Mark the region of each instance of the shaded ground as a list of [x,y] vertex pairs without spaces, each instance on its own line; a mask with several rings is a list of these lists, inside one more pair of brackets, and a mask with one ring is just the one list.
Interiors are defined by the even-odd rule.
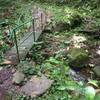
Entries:
[[19,86],[15,86],[12,82],[13,74],[14,74],[16,70],[10,66],[7,67],[7,66],[1,70],[0,71],[0,83],[1,81],[0,87],[4,88],[5,90],[10,91],[13,93],[18,93],[18,91],[20,87]]
[[[72,38],[70,36],[69,38],[65,36],[66,37],[62,36],[54,36],[50,35],[50,37],[47,33],[45,34],[44,34],[43,38],[42,38],[44,42],[43,41],[43,46],[40,50],[39,48],[39,52],[36,48],[36,52],[37,54],[40,53],[42,57],[45,57],[43,58],[47,59],[51,56],[54,56],[61,61],[66,61],[65,56],[66,58],[65,54],[66,56],[68,52],[68,48],[69,48],[73,46],[71,42],[71,46],[69,46],[69,42],[67,45],[65,42],[66,41],[70,41],[68,40]],[[18,94],[21,88],[20,86],[17,86],[12,83],[12,79],[14,72],[15,74],[16,69],[13,68],[13,66],[6,66],[1,70],[0,71],[0,80],[1,82],[0,87],[1,87],[8,91],[12,91],[11,92],[16,94],[17,92]],[[80,70],[77,74],[74,70],[74,72],[70,70],[69,72],[70,77],[76,81],[85,81],[85,82],[89,80],[87,79],[92,79],[94,78],[90,76],[93,75],[89,72],[91,72],[91,68],[89,67],[85,68],[82,68],[82,70]],[[91,50],[91,56],[92,54],[90,62],[91,63],[99,65],[99,60],[97,59],[100,59],[99,53],[98,55],[96,51],[100,50],[99,49],[99,46],[97,45],[90,48],[94,48],[92,49]],[[47,72],[45,68],[44,74],[48,76],[49,75],[48,70]],[[36,61],[39,61],[39,59],[40,59],[42,58],[38,58],[38,60],[36,58]],[[56,66],[59,66],[59,62],[58,65]],[[41,45],[40,43],[39,45]],[[53,63],[55,63],[54,61]],[[30,92],[29,90],[28,92]],[[42,61],[43,63],[43,60]]]

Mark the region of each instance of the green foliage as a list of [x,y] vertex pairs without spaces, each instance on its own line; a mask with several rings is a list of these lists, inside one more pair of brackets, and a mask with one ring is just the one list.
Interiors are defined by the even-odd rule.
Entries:
[[15,2],[12,0],[7,0],[3,1],[5,0],[0,0],[0,8],[3,7],[3,8],[8,6],[9,7]]
[[31,65],[33,64],[26,62],[28,61],[21,61],[19,65],[18,63],[18,66],[16,66],[17,69],[22,72],[27,76],[33,75],[37,74],[37,69],[34,68],[36,67],[35,64]]
[[93,100],[93,99],[95,95],[95,91],[92,87],[88,88],[83,86],[83,85],[78,84],[70,79],[70,78],[66,76],[66,71],[67,73],[69,68],[67,64],[67,67],[62,61],[55,59],[57,58],[51,57],[43,63],[41,67],[42,69],[41,68],[42,73],[43,73],[48,77],[54,80],[54,84],[53,85],[45,94],[40,97],[38,97],[34,100],[44,100],[45,97],[45,100],[52,100],[50,99],[55,100],[55,99],[60,100],[58,99],[62,100],[67,100],[65,99],[70,100]]
[[98,81],[96,80],[89,80],[88,84],[90,84],[96,87],[98,87]]
[[15,99],[18,100],[29,100],[29,98],[24,95],[20,95],[22,96],[19,96]]
[[[69,29],[73,29],[72,30],[68,32],[58,33],[54,35],[58,35],[62,34],[65,35],[69,35],[69,36],[74,33],[73,31],[74,27],[77,31],[78,28],[75,27],[79,26],[79,30],[82,26],[83,28],[87,25],[83,23],[87,17],[92,19],[92,23],[91,27],[94,28],[98,28],[100,25],[100,17],[99,0],[19,0],[15,1],[10,0],[1,0],[0,3],[0,9],[6,9],[4,8],[9,7],[15,2],[16,2],[15,8],[14,12],[12,12],[13,17],[12,15],[11,19],[7,19],[11,22],[13,22],[12,26],[17,26],[22,24],[27,21],[31,19],[31,10],[34,4],[38,5],[43,8],[52,12],[52,25],[55,25],[60,22],[62,23],[66,23],[67,27],[65,28]],[[24,73],[25,73],[26,76],[35,75],[37,74],[38,76],[38,72],[42,72],[44,74],[49,78],[54,80],[54,83],[50,89],[45,93],[41,96],[34,98],[34,100],[93,100],[94,96],[95,96],[95,100],[99,100],[100,96],[100,95],[96,96],[95,95],[95,94],[94,91],[90,91],[89,89],[85,88],[81,85],[70,79],[69,76],[66,75],[66,73],[68,73],[69,66],[62,60],[58,58],[62,56],[62,54],[56,55],[56,57],[51,57],[46,59],[42,56],[40,52],[44,45],[39,44],[41,45],[34,45],[34,48],[32,48],[32,59],[39,65],[35,66],[35,67],[28,64],[26,63],[28,62],[23,62],[18,66],[16,68]],[[83,50],[76,50],[74,51],[72,50],[69,57],[71,65],[73,62],[75,66],[78,67],[83,66],[85,61],[89,60],[88,59],[88,54]],[[29,23],[27,24],[25,24],[24,27],[23,27],[16,32],[20,35],[21,35],[21,33],[25,32],[26,28],[30,26],[31,24]],[[1,46],[0,44],[0,54],[7,49],[7,45],[5,43]],[[32,99],[25,96],[20,96],[19,95],[18,100],[30,100]],[[89,81],[89,83],[97,87],[97,85],[96,81]],[[62,48],[67,45],[62,45],[61,43],[61,48]],[[40,2],[37,4],[37,1],[41,1]],[[40,5],[41,3],[42,1],[42,5]],[[48,2],[46,3],[43,2]]]
[[38,44],[34,44],[32,50],[31,51],[32,55],[32,59],[38,63],[40,63],[44,61],[45,60],[45,56],[44,58],[40,52],[40,51],[44,46],[44,45],[40,43],[41,44],[36,43]]
[[49,78],[54,80],[54,84],[53,85],[50,89],[50,90],[47,91],[43,96],[35,98],[37,99],[35,100],[45,100],[43,99],[48,100],[56,100],[54,99],[60,100],[58,99],[62,100],[65,100],[69,98],[69,94],[68,94],[67,90],[73,90],[74,87],[74,90],[77,86],[78,88],[78,85],[76,83],[66,76],[66,71],[67,73],[69,68],[68,65],[64,64],[65,63],[53,57],[51,57],[43,63],[41,67],[41,72],[43,73]]
[[65,27],[67,31],[68,30],[72,28],[74,28],[78,26],[82,23],[82,19],[83,19],[80,13],[76,10],[70,7],[65,7],[67,6],[59,7],[60,6],[53,7],[53,6],[48,9],[52,10],[55,16],[52,17],[53,23],[55,26],[57,22],[59,24],[65,24],[61,27]]
[[[8,46],[7,44],[2,41],[4,43],[0,44],[0,50],[1,52],[5,52],[7,50]],[[0,40],[0,42],[1,42],[1,41]]]
[[99,100],[100,98],[100,93],[99,93],[95,95],[94,100]]
[[63,62],[52,57],[51,57],[47,60],[46,61],[42,66],[42,72],[45,73],[51,73],[47,75],[49,76],[49,77],[54,79],[58,79],[56,78],[60,79],[59,76],[59,75],[63,76],[64,74],[64,77],[68,69],[68,66],[65,65],[64,62]]

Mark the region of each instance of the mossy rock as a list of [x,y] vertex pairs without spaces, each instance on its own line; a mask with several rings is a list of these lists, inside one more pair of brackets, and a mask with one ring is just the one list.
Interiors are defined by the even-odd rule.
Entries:
[[97,66],[93,68],[94,74],[98,77],[100,77],[100,66]]
[[74,28],[80,26],[82,22],[82,17],[80,15],[76,14],[74,14],[74,15],[70,21],[71,25],[71,28]]
[[59,12],[54,14],[56,15],[53,17],[54,23],[55,21],[54,26],[54,31],[56,29],[58,33],[59,30],[62,31],[70,30],[75,28],[76,27],[80,26],[82,23],[83,18],[81,14],[79,14],[81,13],[74,9],[69,9],[69,7],[65,7],[67,8],[62,9],[64,10],[58,9],[59,10],[55,12]]
[[69,66],[72,67],[81,68],[85,66],[89,60],[89,53],[85,51],[87,50],[77,48],[71,48],[68,53],[69,62]]
[[79,12],[75,10],[66,8],[65,11],[65,15],[63,21],[64,19],[64,22],[68,23],[70,27],[70,28],[74,28],[78,26],[80,26],[80,24],[81,24],[83,19]]

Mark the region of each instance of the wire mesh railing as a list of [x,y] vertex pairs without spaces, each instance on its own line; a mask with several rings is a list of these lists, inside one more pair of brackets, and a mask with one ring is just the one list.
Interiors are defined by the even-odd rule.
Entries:
[[[18,60],[20,63],[20,58],[19,49],[21,48],[19,48],[22,43],[23,43],[28,39],[29,39],[30,36],[33,35],[33,42],[35,42],[38,38],[42,32],[46,24],[46,15],[42,10],[38,9],[32,12],[32,18],[26,22],[23,23],[19,25],[14,28],[10,28],[9,23],[10,22],[4,22],[0,23],[0,27],[1,33],[3,33],[1,38],[0,36],[0,39],[10,39],[8,40],[12,41],[13,46],[16,50]],[[6,28],[8,32],[7,31],[6,33],[4,28]]]

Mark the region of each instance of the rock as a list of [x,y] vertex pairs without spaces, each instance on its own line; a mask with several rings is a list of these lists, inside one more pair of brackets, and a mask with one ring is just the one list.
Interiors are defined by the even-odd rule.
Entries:
[[48,79],[43,75],[40,77],[34,76],[29,80],[31,81],[29,81],[21,88],[21,92],[29,96],[34,97],[35,97],[42,94],[48,89],[49,89],[53,82],[53,81]]
[[[80,16],[80,14],[77,12],[76,11],[73,12],[71,9],[65,9],[62,11],[65,12],[64,16],[61,14],[58,15],[57,18],[55,18],[55,21],[56,23],[55,23],[55,26],[53,27],[54,29],[53,29],[55,32],[59,32],[59,31],[66,31],[66,30],[70,30],[70,29],[80,26],[81,23],[82,23],[82,19],[84,19]],[[56,17],[56,16],[55,16]],[[62,17],[61,17],[62,16]]]
[[89,86],[87,86],[84,90],[85,99],[88,100],[94,100],[95,94],[96,96],[96,91],[93,87]]
[[55,32],[61,32],[66,30],[69,29],[70,25],[68,23],[64,22],[58,22],[53,26],[52,30]]
[[86,37],[78,35],[73,35],[71,41],[74,43],[78,43],[83,42],[87,40]]
[[86,37],[78,35],[74,35],[72,36],[70,41],[75,48],[81,48],[87,46],[83,43],[87,41]]
[[22,72],[16,71],[13,76],[12,82],[15,84],[19,84],[20,85],[24,80],[25,76]]
[[96,75],[96,76],[100,77],[100,66],[96,66],[96,68],[95,66],[93,70]]
[[85,76],[80,74],[81,73],[78,73],[75,71],[71,69],[70,68],[68,75],[69,73],[69,77],[73,79],[73,80],[79,82],[77,83],[81,82],[85,82],[87,80],[87,76],[86,78]]
[[100,50],[97,50],[96,54],[97,53],[99,56],[100,54]]
[[0,67],[0,72],[3,68],[4,67]]
[[70,67],[77,68],[81,68],[85,66],[89,60],[89,55],[87,51],[83,49],[76,48],[72,48],[68,51],[69,65]]

